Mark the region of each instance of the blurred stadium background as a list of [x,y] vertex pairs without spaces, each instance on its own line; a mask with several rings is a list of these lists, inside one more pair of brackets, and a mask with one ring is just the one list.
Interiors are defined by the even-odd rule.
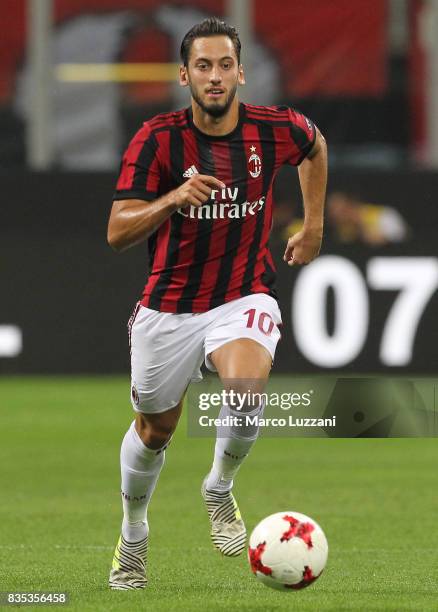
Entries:
[[276,257],[285,330],[276,365],[278,373],[336,371],[435,374],[437,361],[436,290],[438,283],[436,244],[438,213],[438,2],[422,0],[356,0],[269,2],[269,12],[262,0],[177,2],[167,3],[150,0],[3,0],[3,30],[0,57],[0,163],[5,199],[0,214],[0,247],[3,290],[0,305],[0,371],[4,373],[114,373],[128,371],[128,356],[124,323],[143,286],[147,253],[143,247],[119,257],[110,252],[104,237],[121,152],[142,121],[155,114],[187,105],[187,92],[175,84],[179,41],[191,24],[214,13],[240,27],[248,85],[241,89],[241,99],[262,104],[289,104],[299,108],[317,123],[329,142],[330,160],[326,236],[321,259],[312,267],[290,272],[280,258],[286,236],[300,226],[301,208],[296,171],[282,170],[275,187],[276,215],[272,246]]
[[[375,375],[427,381],[422,404],[427,403],[434,428],[416,430],[437,435],[433,385],[437,375],[438,79],[438,2],[431,0],[202,0],[165,2],[154,0],[2,0],[0,48],[0,169],[4,201],[0,209],[0,479],[4,503],[0,505],[0,590],[71,590],[77,610],[119,610],[113,596],[103,591],[121,512],[118,494],[118,448],[131,416],[129,402],[129,358],[126,323],[143,287],[147,261],[146,246],[116,256],[106,244],[106,228],[121,151],[142,122],[157,113],[187,105],[187,94],[175,82],[181,36],[196,22],[209,15],[222,16],[240,30],[248,84],[239,91],[244,102],[294,105],[314,120],[328,140],[330,164],[325,238],[321,257],[310,266],[290,271],[281,260],[286,237],[300,226],[302,214],[296,170],[283,169],[275,185],[276,211],[272,242],[285,330],[276,358],[274,384],[286,388],[295,377]],[[289,506],[315,517],[326,529],[332,552],[328,573],[314,589],[300,595],[300,610],[436,610],[436,501],[431,483],[435,477],[437,452],[434,440],[263,440],[244,466],[239,484],[243,510],[251,526],[265,515]],[[157,536],[151,554],[158,574],[148,596],[154,610],[205,609],[206,595],[215,609],[284,610],[279,596],[259,589],[256,606],[243,559],[232,576],[210,549],[206,530],[194,549],[188,522],[205,520],[196,489],[210,463],[212,440],[188,441],[185,429],[179,428],[151,508]],[[365,426],[356,422],[355,430],[340,435],[360,436]],[[174,603],[162,597],[170,585]],[[379,411],[372,405],[371,420],[379,421]],[[177,494],[179,520],[173,516]],[[362,405],[370,402],[365,390]]]

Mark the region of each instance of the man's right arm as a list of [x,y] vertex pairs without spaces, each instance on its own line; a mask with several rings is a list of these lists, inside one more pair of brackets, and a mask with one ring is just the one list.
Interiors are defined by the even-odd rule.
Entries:
[[202,206],[209,198],[213,189],[221,189],[225,187],[223,183],[214,177],[205,175],[197,174],[176,189],[151,202],[139,199],[114,200],[109,220],[107,236],[108,242],[113,249],[120,252],[142,242],[158,229],[164,221],[170,217],[177,209],[192,205],[198,207]]

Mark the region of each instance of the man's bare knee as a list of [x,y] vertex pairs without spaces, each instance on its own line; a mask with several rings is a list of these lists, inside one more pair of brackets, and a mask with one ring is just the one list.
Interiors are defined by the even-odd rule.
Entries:
[[229,342],[212,352],[210,358],[217,370],[219,375],[223,382],[227,379],[249,379],[267,381],[272,363],[272,358],[268,350],[262,345],[254,340],[246,338],[242,338]]
[[148,415],[138,414],[136,417],[136,430],[145,445],[153,449],[158,449],[163,447],[170,439],[175,429],[176,428],[169,423],[165,423],[161,424],[158,420],[150,421]]
[[145,445],[153,449],[157,449],[163,447],[170,439],[175,430],[181,413],[182,405],[182,401],[175,407],[162,413],[154,414],[137,413],[136,418],[136,430]]

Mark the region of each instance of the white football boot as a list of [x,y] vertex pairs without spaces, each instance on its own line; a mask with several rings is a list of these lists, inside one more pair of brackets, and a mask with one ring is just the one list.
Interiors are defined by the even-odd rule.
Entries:
[[131,543],[126,541],[121,534],[115,550],[109,580],[109,585],[111,589],[119,590],[142,589],[147,585],[146,570],[146,565],[148,542],[148,536],[139,542]]
[[232,557],[240,555],[245,548],[247,535],[245,525],[242,519],[241,514],[236,501],[231,491],[215,491],[206,489],[207,476],[202,484],[201,493],[206,505],[211,525],[211,537],[213,544],[223,555]]

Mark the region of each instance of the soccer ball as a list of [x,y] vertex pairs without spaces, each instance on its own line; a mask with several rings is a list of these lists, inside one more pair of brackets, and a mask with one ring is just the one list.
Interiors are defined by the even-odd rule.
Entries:
[[297,590],[307,587],[320,576],[326,564],[328,553],[328,544],[324,533],[320,526],[312,519],[305,515],[292,511],[286,511],[273,514],[262,520],[255,528],[250,536],[248,556],[251,569],[255,576],[267,586],[281,590]]

